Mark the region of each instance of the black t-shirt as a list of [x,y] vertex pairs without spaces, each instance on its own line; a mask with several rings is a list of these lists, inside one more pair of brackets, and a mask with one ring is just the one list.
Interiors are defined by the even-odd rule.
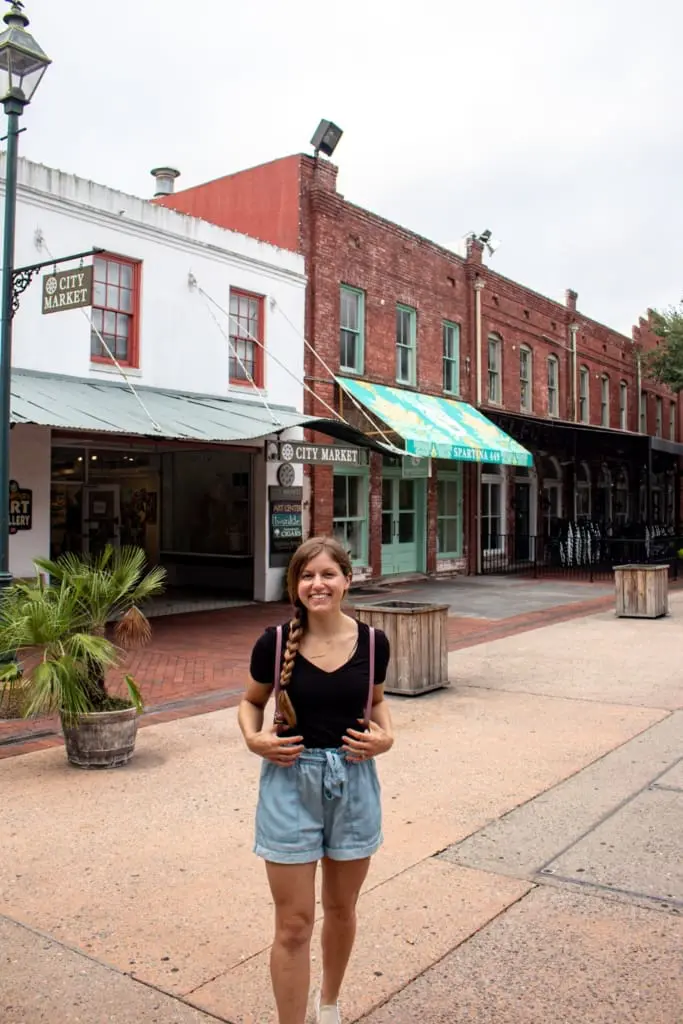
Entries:
[[[306,748],[336,748],[341,746],[343,737],[348,728],[361,728],[357,719],[364,718],[369,686],[369,627],[363,623],[358,623],[358,643],[349,661],[333,672],[326,672],[304,657],[301,653],[297,654],[287,691],[297,715],[297,724],[294,730],[284,729],[283,735],[302,735]],[[254,680],[265,685],[272,685],[274,680],[276,637],[276,627],[269,627],[257,641],[252,650],[250,672]],[[375,686],[384,682],[390,655],[390,645],[385,633],[377,629],[375,644]],[[283,653],[287,642],[288,625],[283,626]]]

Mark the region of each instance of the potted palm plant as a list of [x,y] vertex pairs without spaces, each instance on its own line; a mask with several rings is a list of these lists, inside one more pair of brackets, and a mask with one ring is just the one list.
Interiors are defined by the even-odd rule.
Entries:
[[106,676],[123,665],[126,651],[149,641],[152,629],[140,606],[150,598],[162,592],[165,570],[159,566],[145,573],[145,552],[139,547],[126,547],[116,550],[109,546],[93,558],[66,554],[54,561],[40,558],[33,561],[39,574],[35,583],[17,582],[4,593],[0,605],[0,651],[15,651],[13,660],[0,672],[0,681],[10,696],[17,691],[25,717],[60,713],[68,760],[81,768],[115,767],[126,763],[132,755],[137,731],[137,717],[144,707],[135,679],[125,674],[125,697],[108,692]]

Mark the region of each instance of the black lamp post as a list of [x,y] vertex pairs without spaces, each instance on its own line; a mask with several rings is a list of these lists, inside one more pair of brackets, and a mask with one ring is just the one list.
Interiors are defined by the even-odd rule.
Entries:
[[26,31],[29,21],[24,12],[22,0],[8,0],[12,6],[3,19],[7,27],[0,37],[0,96],[8,121],[5,192],[0,339],[0,588],[8,586],[12,579],[9,569],[9,491],[10,405],[12,328],[14,288],[14,264],[19,118],[30,101],[51,61],[30,34]]

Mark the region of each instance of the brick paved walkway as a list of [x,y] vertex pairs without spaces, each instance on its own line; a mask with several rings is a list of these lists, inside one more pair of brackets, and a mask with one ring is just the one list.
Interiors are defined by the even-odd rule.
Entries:
[[[146,706],[141,726],[209,712],[238,704],[244,686],[252,644],[266,625],[286,620],[290,611],[286,604],[269,604],[154,618],[152,643],[146,648],[131,654],[126,667],[141,687]],[[449,617],[448,644],[451,651],[606,609],[613,605],[613,597],[603,595],[585,601],[518,615],[500,620],[454,616]],[[58,718],[43,718],[34,720],[0,720],[0,759],[57,745],[62,742]]]

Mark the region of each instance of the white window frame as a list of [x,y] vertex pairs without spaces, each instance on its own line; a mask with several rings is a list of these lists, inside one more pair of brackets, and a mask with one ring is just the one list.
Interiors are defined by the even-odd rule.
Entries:
[[526,412],[531,412],[533,408],[533,353],[531,348],[526,345],[520,345],[520,410]]
[[563,516],[563,485],[562,470],[556,457],[550,455],[549,460],[553,467],[555,472],[555,477],[543,477],[542,490],[544,496],[552,494],[555,496],[550,502],[554,501],[556,506],[556,515],[551,516],[551,510],[543,506],[543,516],[544,536],[549,537],[550,533],[549,527],[551,519],[557,519],[561,520]]
[[489,404],[502,405],[502,338],[498,335],[493,333],[488,335],[487,358],[487,395]]
[[[442,326],[443,372],[443,389],[445,393],[458,396],[460,392],[460,325],[451,321],[443,320]],[[454,385],[449,387],[447,380],[450,371]]]
[[333,495],[333,534],[346,549],[346,539],[338,536],[337,524],[359,523],[361,531],[361,557],[351,558],[353,566],[367,566],[369,562],[368,531],[369,519],[369,471],[367,467],[350,469],[335,466],[333,477],[333,489],[335,480],[340,479],[347,481],[351,477],[357,478],[359,482],[359,499],[361,508],[363,512],[359,515],[334,517],[334,491]]
[[655,436],[661,438],[663,435],[663,401],[660,396],[656,396],[656,413]]
[[[445,559],[462,557],[463,551],[463,483],[462,466],[459,466],[455,471],[439,471],[437,479],[437,558]],[[454,519],[457,524],[458,545],[456,550],[440,550],[439,543],[440,525],[442,521],[453,521]],[[438,490],[441,484],[448,486],[455,486],[457,497],[456,501],[457,513],[439,514],[440,504]]]
[[590,373],[588,367],[581,365],[579,371],[579,421],[583,423],[590,423]]
[[610,380],[608,374],[603,374],[601,378],[601,425],[604,427],[610,427]]
[[628,386],[626,382],[622,380],[620,383],[620,409],[619,413],[620,419],[620,430],[628,430]]
[[[395,325],[396,339],[396,381],[400,383],[415,386],[416,380],[416,324],[417,316],[416,309],[399,303],[396,307],[396,321]],[[409,371],[407,377],[401,375],[401,356],[402,352],[408,352]],[[408,331],[407,341],[403,328],[403,315],[407,315]]]
[[[547,359],[547,393],[548,415],[552,417],[559,417],[559,361],[556,355],[550,355]],[[551,367],[554,367],[554,382],[551,378]]]
[[[488,488],[489,492],[488,508],[491,508],[490,496],[492,487],[497,487],[499,491],[499,513],[497,517],[500,521],[500,529],[497,535],[499,543],[499,547],[490,547],[484,548],[482,541],[482,534],[481,525],[479,542],[482,546],[482,555],[488,555],[497,554],[504,550],[505,541],[506,509],[506,477],[501,466],[494,471],[481,472],[481,524],[486,520],[490,521],[493,517],[490,512],[485,514],[483,496],[484,488]],[[491,531],[489,527],[488,534],[491,538]]]
[[[365,326],[365,292],[360,289],[347,285],[341,285],[340,292],[340,316],[339,320],[340,328],[339,353],[340,368],[348,373],[357,374],[364,374]],[[352,297],[356,300],[357,328],[349,327],[343,323],[343,313],[344,305],[343,298],[345,294]],[[344,333],[355,336],[356,352],[356,365],[352,365],[343,360],[344,346]]]

